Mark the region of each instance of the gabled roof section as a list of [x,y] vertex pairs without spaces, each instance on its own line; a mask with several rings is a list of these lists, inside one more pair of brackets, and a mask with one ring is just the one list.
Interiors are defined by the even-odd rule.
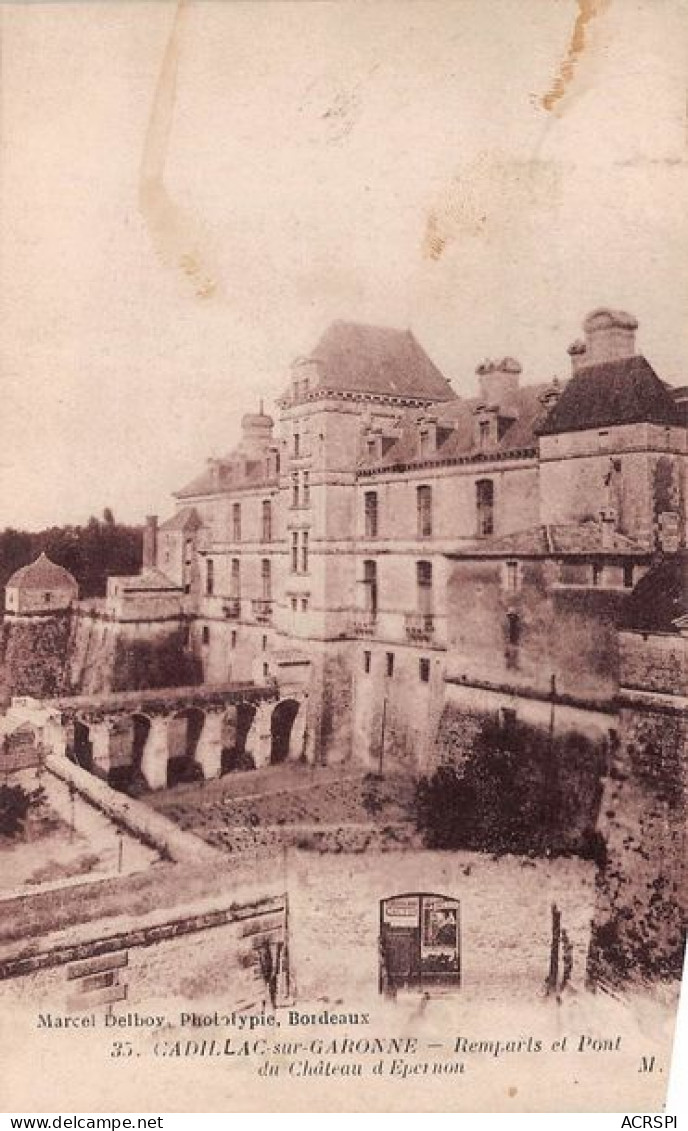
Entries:
[[180,591],[181,587],[174,582],[161,571],[154,567],[147,567],[139,575],[124,576],[116,579],[122,583],[123,588],[127,591]]
[[443,402],[455,399],[455,395],[447,380],[418,343],[410,330],[404,331],[391,328],[335,320],[325,332],[307,360],[315,363],[318,373],[317,388],[340,392],[368,393],[394,397]]
[[[509,454],[537,450],[537,428],[545,419],[546,411],[541,399],[552,384],[545,383],[521,387],[510,396],[506,428],[498,441],[484,450],[478,447],[475,414],[483,398],[459,399],[432,405],[421,415],[418,410],[406,410],[399,422],[400,436],[379,459],[365,455],[359,463],[360,470],[374,472],[422,464],[475,458],[487,461],[494,458],[503,458]],[[438,441],[435,451],[427,455],[420,456],[420,435],[424,416],[433,416],[437,419]]]
[[469,545],[449,555],[453,557],[467,556],[473,558],[477,556],[502,557],[560,557],[605,554],[627,556],[647,556],[649,551],[639,543],[617,531],[606,530],[601,521],[588,520],[580,523],[541,525],[507,535],[476,540]]
[[179,531],[192,532],[201,528],[203,524],[195,508],[191,507],[184,507],[159,526],[159,531]]
[[652,423],[664,425],[681,424],[681,416],[672,395],[644,357],[637,355],[632,357],[581,367],[571,379],[539,430],[541,435],[546,435],[634,423]]

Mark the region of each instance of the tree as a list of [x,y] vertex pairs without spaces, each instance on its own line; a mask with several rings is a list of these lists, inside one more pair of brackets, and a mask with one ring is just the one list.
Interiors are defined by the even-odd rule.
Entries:
[[6,783],[0,786],[0,836],[10,839],[15,839],[22,834],[30,811],[42,805],[45,800],[45,792],[42,787],[32,790],[27,790],[20,785],[10,785]]
[[418,783],[415,802],[416,823],[429,847],[520,853],[577,852],[585,856],[595,855],[599,850],[595,829],[602,793],[601,780],[605,770],[605,747],[573,732],[551,736],[548,730],[512,720],[505,724],[489,717],[482,722],[467,761],[460,766],[442,764],[434,774]]

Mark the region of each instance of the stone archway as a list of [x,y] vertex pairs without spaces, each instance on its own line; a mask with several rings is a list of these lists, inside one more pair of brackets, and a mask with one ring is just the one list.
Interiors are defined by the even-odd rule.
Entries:
[[196,760],[196,755],[206,720],[205,712],[198,707],[190,707],[178,712],[168,721],[167,735],[168,739],[167,786],[199,780],[203,778],[203,772]]
[[81,720],[76,719],[73,725],[73,733],[72,760],[78,765],[84,769],[91,771],[93,768],[93,745],[91,740],[90,729],[88,725]]
[[222,730],[222,774],[242,770],[256,769],[253,757],[246,750],[247,739],[256,715],[256,708],[250,703],[240,703],[235,707],[230,708],[224,715]]
[[292,699],[286,699],[277,704],[272,713],[270,731],[271,736],[270,755],[270,764],[279,764],[287,760],[291,752],[291,743],[294,724],[300,709],[299,701]]

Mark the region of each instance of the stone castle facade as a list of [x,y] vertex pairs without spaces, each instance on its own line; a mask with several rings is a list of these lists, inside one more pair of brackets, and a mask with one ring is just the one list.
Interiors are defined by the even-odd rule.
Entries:
[[[598,308],[584,320],[584,338],[570,346],[571,373],[567,380],[524,384],[519,363],[508,357],[478,366],[478,396],[460,399],[410,332],[336,322],[308,356],[297,359],[274,418],[261,411],[243,416],[241,443],[176,493],[174,514],[164,521],[146,520],[143,570],[135,577],[110,577],[105,603],[75,606],[70,578],[55,574],[55,593],[44,592],[49,563],[36,563],[9,583],[6,625],[14,624],[15,650],[38,662],[36,647],[22,646],[22,631],[36,643],[60,617],[78,625],[70,638],[67,679],[51,678],[47,693],[107,690],[114,652],[122,643],[178,640],[200,668],[204,688],[218,688],[217,735],[196,705],[202,738],[181,734],[177,753],[197,758],[206,777],[240,767],[246,753],[256,766],[290,757],[325,762],[354,760],[375,771],[405,769],[416,774],[468,757],[483,719],[518,720],[555,736],[583,735],[605,750],[607,770],[598,826],[610,855],[602,871],[591,961],[596,976],[630,967],[655,976],[680,969],[688,901],[685,845],[688,731],[688,554],[686,550],[686,464],[688,457],[688,389],[668,386],[635,347],[636,319],[624,312]],[[120,708],[140,713],[122,725],[120,762],[139,764],[150,787],[164,785],[174,742],[161,722],[159,772],[145,773],[157,750],[155,712],[128,699]],[[103,751],[84,743],[103,776],[113,771],[113,719],[100,721]],[[240,685],[265,698],[260,705],[238,703],[228,724],[223,697]],[[88,706],[107,715],[107,702]]]
[[514,358],[483,362],[478,368],[479,396],[460,399],[409,332],[337,322],[330,327],[310,355],[297,359],[274,419],[263,412],[243,417],[241,443],[176,493],[176,512],[163,523],[148,518],[142,576],[109,579],[107,610],[112,619],[142,634],[179,622],[202,663],[206,682],[278,681],[308,692],[305,757],[332,761],[356,758],[376,766],[390,757],[422,772],[432,757],[444,708],[516,710],[532,720],[548,718],[554,700],[559,724],[604,733],[613,728],[613,700],[619,685],[619,632],[630,593],[660,556],[680,554],[684,543],[688,390],[667,387],[635,347],[636,320],[623,312],[601,309],[587,316],[583,339],[569,348],[573,370],[568,380],[526,385]]

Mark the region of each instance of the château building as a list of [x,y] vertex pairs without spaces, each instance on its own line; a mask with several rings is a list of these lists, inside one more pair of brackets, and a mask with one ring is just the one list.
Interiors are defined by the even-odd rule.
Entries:
[[619,635],[631,591],[658,558],[673,554],[685,545],[685,484],[688,390],[667,386],[636,348],[636,319],[624,312],[598,308],[584,320],[584,338],[570,346],[571,373],[566,380],[523,382],[520,363],[510,357],[480,363],[476,397],[459,397],[410,332],[335,321],[308,355],[296,360],[273,417],[261,411],[243,417],[241,442],[227,457],[210,460],[199,476],[176,492],[174,514],[164,522],[147,519],[141,577],[109,579],[109,615],[149,633],[172,622],[182,625],[210,683],[252,680],[299,688],[309,698],[302,753],[310,760],[361,759],[375,767],[390,758],[422,771],[434,756],[445,708],[468,718],[488,709],[546,722],[557,707],[557,725],[605,735],[615,727],[611,702],[619,681]]

